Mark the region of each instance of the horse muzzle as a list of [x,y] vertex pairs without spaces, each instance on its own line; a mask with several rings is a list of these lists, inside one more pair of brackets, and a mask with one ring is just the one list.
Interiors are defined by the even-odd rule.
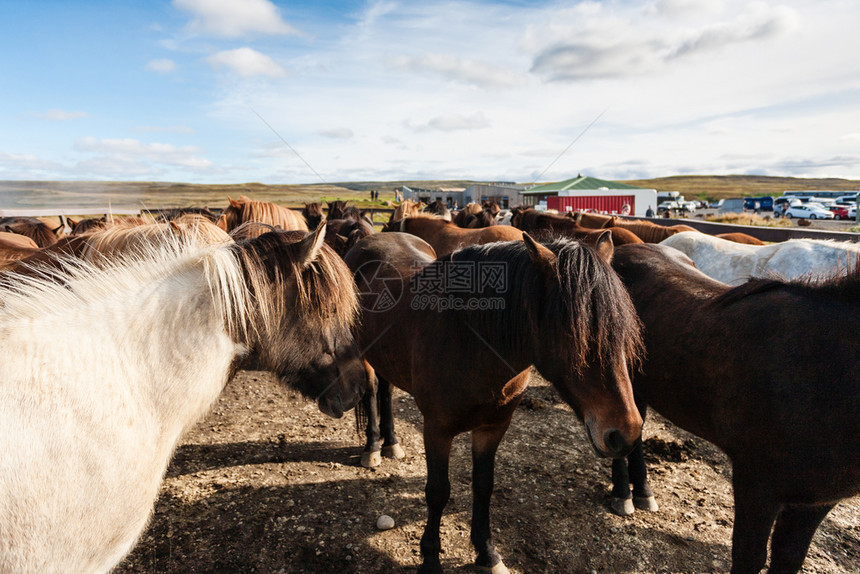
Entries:
[[641,441],[641,425],[635,429],[635,432],[625,432],[616,428],[607,428],[602,430],[595,420],[591,419],[585,421],[588,437],[591,445],[598,457],[603,458],[620,458],[624,457],[631,452],[634,447]]

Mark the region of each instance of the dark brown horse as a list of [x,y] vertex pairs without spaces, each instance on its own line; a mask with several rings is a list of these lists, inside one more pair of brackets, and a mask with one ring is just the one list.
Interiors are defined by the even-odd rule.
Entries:
[[453,223],[436,217],[419,215],[405,218],[390,225],[386,230],[404,232],[412,234],[422,238],[430,244],[439,256],[444,256],[463,246],[522,239],[523,232],[511,226],[496,226],[474,229],[463,229]]
[[328,219],[352,219],[357,221],[363,218],[360,211],[357,207],[348,205],[348,202],[343,200],[336,200],[334,201],[327,202],[328,211],[327,216]]
[[352,218],[340,219],[327,219],[325,223],[327,230],[325,242],[331,247],[342,257],[356,242],[362,238],[375,233],[372,224],[362,216],[357,219]]
[[594,229],[582,227],[569,217],[540,212],[534,209],[517,208],[512,212],[511,225],[533,235],[540,235],[546,233],[565,236],[584,241],[588,243],[594,244],[605,230],[611,231],[614,246],[620,245],[643,242],[636,234],[622,227],[611,226],[600,229]]
[[445,203],[438,199],[433,202],[427,205],[422,211],[426,213],[438,216],[446,220],[451,221],[452,217],[451,213]]
[[[424,418],[423,434],[428,472],[426,491],[428,519],[420,546],[424,561],[418,572],[441,573],[439,527],[450,494],[449,457],[453,439],[458,434],[471,431],[473,460],[473,505],[471,539],[477,551],[477,564],[499,573],[507,571],[491,542],[489,512],[496,450],[526,389],[532,364],[551,383],[585,423],[589,439],[600,456],[624,456],[640,438],[641,419],[634,405],[628,375],[628,361],[636,361],[640,351],[639,325],[629,297],[607,261],[613,247],[608,233],[596,249],[571,240],[557,240],[542,246],[525,235],[522,240],[470,246],[434,261],[415,248],[415,240],[398,233],[382,233],[363,239],[347,253],[345,260],[355,274],[364,309],[356,341],[379,376],[412,395]],[[466,361],[444,360],[454,348]]]
[[301,213],[304,217],[309,228],[310,229],[316,229],[325,218],[320,202],[312,202],[310,203],[305,203]]
[[[612,264],[628,288],[644,326],[647,359],[633,381],[637,403],[643,412],[650,405],[677,425],[704,438],[724,450],[732,462],[735,512],[732,546],[732,574],[758,574],[766,564],[768,539],[774,524],[769,574],[799,572],[813,535],[821,521],[839,500],[860,493],[860,382],[860,346],[853,334],[860,311],[860,272],[818,284],[755,279],[734,289],[699,272],[685,255],[667,246],[643,244],[618,247]],[[646,500],[650,495],[640,444],[628,460],[634,497]],[[629,499],[628,466],[623,460],[613,461],[613,497]]]

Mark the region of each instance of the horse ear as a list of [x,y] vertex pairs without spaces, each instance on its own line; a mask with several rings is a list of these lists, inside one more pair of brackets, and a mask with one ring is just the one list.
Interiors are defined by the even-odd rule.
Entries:
[[612,234],[610,230],[605,230],[599,235],[595,245],[595,249],[600,257],[608,263],[611,263],[614,253],[614,244],[612,238]]
[[572,212],[571,216],[575,223],[579,225],[581,221],[582,217],[582,212],[580,211],[574,211],[576,212]]
[[242,205],[240,201],[235,200],[228,196],[228,201],[230,205],[231,206],[235,208],[241,208]]
[[171,231],[177,234],[181,234],[182,229],[181,228],[175,221],[171,220],[169,223],[169,228],[170,226]]
[[554,279],[557,278],[557,258],[554,253],[544,246],[537,242],[526,233],[523,233],[523,240],[526,246],[528,252],[531,259],[546,276]]
[[324,242],[326,233],[326,225],[321,223],[313,233],[309,234],[298,243],[298,253],[297,260],[304,269],[316,260]]
[[226,216],[225,214],[221,214],[218,219],[216,223],[216,226],[224,231],[227,231],[227,225]]

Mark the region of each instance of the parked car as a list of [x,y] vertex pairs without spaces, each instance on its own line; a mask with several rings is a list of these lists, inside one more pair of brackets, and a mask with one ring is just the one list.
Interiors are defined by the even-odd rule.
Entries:
[[856,220],[857,212],[856,204],[848,210],[848,214],[847,218],[850,220],[852,219]]
[[834,215],[832,212],[825,209],[814,204],[806,203],[808,204],[793,205],[788,208],[785,213],[785,218],[816,219],[833,219]]
[[667,210],[681,210],[681,205],[676,201],[664,201],[659,203],[657,207],[657,214],[661,213]]
[[[774,198],[770,196],[762,196],[760,197],[750,197],[744,198],[744,209],[748,210],[773,211],[774,207]],[[757,203],[759,207],[755,207]]]
[[839,220],[847,219],[850,217],[848,215],[850,207],[846,205],[835,204],[829,207],[829,209],[834,215],[835,220]]

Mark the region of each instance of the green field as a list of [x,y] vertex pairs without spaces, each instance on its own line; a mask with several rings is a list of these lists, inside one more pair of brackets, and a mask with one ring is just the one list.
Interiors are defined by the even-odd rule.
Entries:
[[[268,185],[253,183],[212,185],[162,182],[0,181],[0,209],[39,208],[93,209],[95,213],[103,213],[111,207],[150,209],[193,206],[198,207],[223,208],[227,205],[227,197],[246,195],[254,199],[273,202],[292,207],[298,207],[307,202],[340,199],[354,202],[360,207],[381,207],[394,198],[394,189],[402,185],[425,188],[450,187],[465,187],[476,182],[464,180],[432,181],[356,182],[322,184]],[[624,183],[666,191],[678,191],[688,199],[695,198],[713,200],[729,197],[764,195],[780,195],[787,190],[802,190],[806,189],[860,191],[860,181],[834,178],[824,179],[729,175],[725,176],[676,176],[643,180],[629,180]],[[370,190],[379,190],[379,202],[370,202]]]

